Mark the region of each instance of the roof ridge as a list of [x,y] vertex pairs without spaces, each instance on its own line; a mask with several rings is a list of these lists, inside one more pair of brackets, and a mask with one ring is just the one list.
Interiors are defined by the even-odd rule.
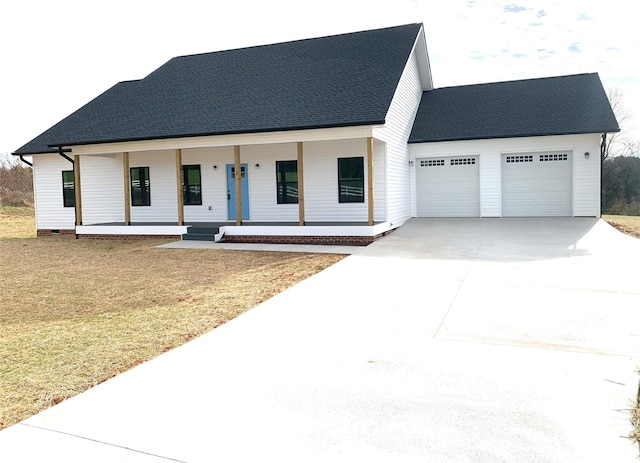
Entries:
[[317,37],[310,37],[290,40],[286,40],[279,42],[268,43],[220,50],[190,54],[180,55],[172,57],[169,61],[177,59],[193,57],[221,53],[241,51],[266,47],[282,45],[286,45],[303,42],[323,40],[334,38],[350,36],[374,32],[380,32],[403,28],[411,26],[419,26],[423,27],[423,23],[408,23],[403,25],[389,26],[381,28],[362,30],[328,35]]

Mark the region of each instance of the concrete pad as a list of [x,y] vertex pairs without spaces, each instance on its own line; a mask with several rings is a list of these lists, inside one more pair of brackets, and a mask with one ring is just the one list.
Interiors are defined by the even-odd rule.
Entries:
[[628,410],[637,390],[640,356],[633,338],[637,325],[633,309],[640,306],[636,279],[608,277],[640,251],[640,241],[631,241],[596,220],[438,220],[412,220],[397,231],[209,333],[0,433],[0,448],[9,461],[38,461],[46,444],[50,461],[93,461],[86,452],[123,451],[111,461],[144,461],[141,456],[188,462],[274,460],[281,461],[484,462],[635,462],[639,451],[625,436],[631,431]]

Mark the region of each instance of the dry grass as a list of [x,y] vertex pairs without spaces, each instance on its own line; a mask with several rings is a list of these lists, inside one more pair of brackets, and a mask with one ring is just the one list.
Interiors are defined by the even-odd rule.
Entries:
[[636,406],[631,412],[631,420],[633,429],[629,436],[631,440],[640,446],[640,395],[636,405]]
[[601,217],[611,225],[616,228],[622,232],[635,237],[640,238],[640,216],[633,216],[611,215],[604,215]]
[[24,208],[1,208],[0,254],[3,276],[0,282],[0,429],[13,424],[214,328],[292,285],[340,260],[343,256],[327,255],[211,250],[168,250],[152,248],[161,240],[127,241],[105,241],[77,240],[66,235],[34,239],[32,210]]
[[0,206],[0,238],[31,238],[36,237],[34,219],[34,212],[33,208],[25,207],[18,207]]

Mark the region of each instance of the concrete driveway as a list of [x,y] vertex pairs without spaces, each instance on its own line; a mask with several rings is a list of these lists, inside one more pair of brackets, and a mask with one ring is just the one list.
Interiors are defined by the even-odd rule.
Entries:
[[640,240],[626,237],[596,219],[414,219],[390,235],[206,335],[0,433],[2,461],[129,462],[361,461],[406,462],[636,462],[639,449],[624,437],[630,432],[628,409],[637,391],[640,360]]

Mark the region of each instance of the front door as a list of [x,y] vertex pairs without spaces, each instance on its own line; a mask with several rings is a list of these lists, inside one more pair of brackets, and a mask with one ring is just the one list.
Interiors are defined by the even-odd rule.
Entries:
[[[227,188],[228,192],[227,196],[228,200],[228,220],[236,220],[236,205],[235,182],[235,165],[231,164],[226,164],[227,176]],[[249,208],[247,168],[247,164],[240,164],[241,176],[241,194],[242,220],[249,219]]]

